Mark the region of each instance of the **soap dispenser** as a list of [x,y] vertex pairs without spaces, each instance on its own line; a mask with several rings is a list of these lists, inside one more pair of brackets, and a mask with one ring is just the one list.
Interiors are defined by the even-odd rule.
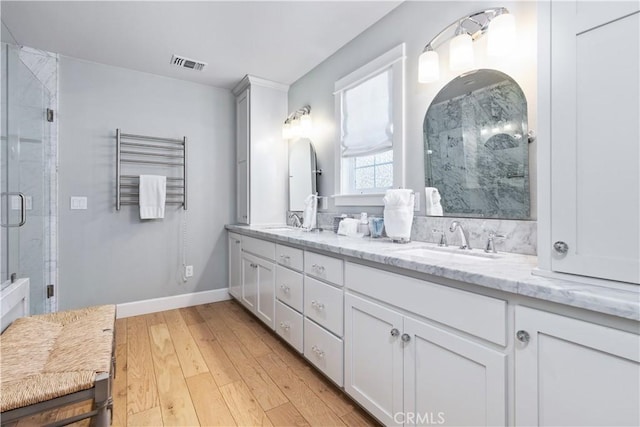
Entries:
[[360,218],[360,222],[358,225],[358,233],[364,235],[362,236],[367,236],[370,234],[368,218],[368,214],[366,212],[362,212]]

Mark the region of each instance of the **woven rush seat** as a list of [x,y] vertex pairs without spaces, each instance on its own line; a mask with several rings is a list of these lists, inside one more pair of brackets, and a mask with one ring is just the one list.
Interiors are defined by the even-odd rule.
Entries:
[[13,410],[42,402],[94,387],[97,375],[111,373],[116,308],[113,304],[80,309],[21,318],[14,321],[0,336],[0,412]]

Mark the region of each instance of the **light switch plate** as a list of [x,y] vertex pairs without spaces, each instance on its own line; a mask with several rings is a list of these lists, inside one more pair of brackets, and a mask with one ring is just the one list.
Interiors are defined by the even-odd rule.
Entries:
[[88,198],[83,196],[71,196],[70,201],[70,209],[73,210],[86,210],[88,205]]

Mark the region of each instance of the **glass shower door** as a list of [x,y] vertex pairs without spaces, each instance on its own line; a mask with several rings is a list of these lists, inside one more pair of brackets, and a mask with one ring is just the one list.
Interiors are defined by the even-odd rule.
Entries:
[[3,287],[11,282],[12,275],[17,278],[28,277],[30,281],[31,314],[36,314],[48,311],[46,287],[50,278],[46,263],[50,246],[49,226],[50,206],[50,191],[48,155],[51,127],[46,114],[51,105],[51,94],[21,57],[22,47],[2,44],[2,70],[1,165],[0,173],[2,222],[0,251],[2,260],[1,275]]

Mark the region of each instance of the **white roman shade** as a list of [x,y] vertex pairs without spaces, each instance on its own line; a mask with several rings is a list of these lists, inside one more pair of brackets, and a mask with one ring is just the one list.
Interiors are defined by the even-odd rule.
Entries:
[[373,76],[348,89],[342,90],[342,108],[341,151],[342,157],[351,157],[371,155],[389,150],[393,148],[392,81],[392,68],[390,67],[380,73]]

